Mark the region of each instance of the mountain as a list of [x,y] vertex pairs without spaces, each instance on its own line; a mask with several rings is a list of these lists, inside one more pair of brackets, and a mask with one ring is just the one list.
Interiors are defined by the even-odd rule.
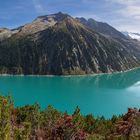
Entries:
[[12,33],[13,32],[9,29],[5,28],[0,28],[0,40],[2,40],[6,38],[11,37]]
[[125,35],[118,31],[113,27],[106,23],[100,22],[97,21],[91,18],[87,20],[86,19],[82,17],[83,18],[76,18],[77,20],[86,26],[97,32],[102,33],[104,35],[109,36],[115,38],[120,38],[127,39]]
[[[32,22],[13,30],[8,31],[8,36],[3,39],[0,35],[0,73],[17,74],[34,74],[47,75],[45,74],[54,75],[82,74],[107,73],[121,71],[123,71],[140,66],[140,48],[139,44],[133,41],[129,41],[124,35],[112,27],[108,25],[113,31],[109,33],[104,30],[99,29],[94,30],[88,27],[82,23],[78,20],[66,14],[60,12],[55,14],[43,16],[38,17]],[[105,27],[102,28],[105,29]],[[119,39],[122,38],[122,40]]]
[[105,36],[113,39],[114,41],[114,39],[120,43],[124,46],[126,46],[129,50],[131,54],[133,52],[136,56],[136,57],[140,58],[140,53],[139,55],[140,49],[140,44],[137,40],[133,40],[129,37],[124,34],[125,33],[120,32],[113,27],[108,24],[103,22],[99,22],[95,20],[90,18],[91,19],[86,19],[82,17],[83,18],[76,18],[77,20],[91,30],[92,30],[101,34]]
[[140,41],[140,34],[138,33],[126,32],[122,32],[125,36],[131,39],[135,39],[139,41]]

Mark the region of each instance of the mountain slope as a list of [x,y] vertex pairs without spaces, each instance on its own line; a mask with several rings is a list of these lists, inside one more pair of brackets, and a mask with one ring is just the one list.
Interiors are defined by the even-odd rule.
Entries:
[[108,73],[111,72],[122,71],[137,67],[140,65],[139,59],[135,53],[130,49],[114,38],[110,38],[109,36],[105,36],[101,34],[91,30],[72,17],[66,14],[61,13],[57,13],[52,15],[39,17],[31,23],[25,25],[17,29],[18,31],[10,37],[5,40],[0,42],[0,73],[21,74],[51,74],[55,75],[78,74]]
[[114,28],[108,24],[107,23],[99,22],[91,18],[87,20],[84,18],[76,18],[77,20],[86,26],[97,32],[98,32],[111,37],[114,38],[121,38],[126,39],[126,36],[120,32],[118,31]]
[[76,18],[77,20],[91,30],[95,31],[107,37],[114,39],[120,43],[124,46],[126,46],[127,49],[128,47],[129,52],[136,55],[136,57],[140,58],[140,43],[136,40],[131,40],[133,39],[128,36],[124,35],[124,33],[120,32],[108,24],[106,23],[95,21],[94,19],[90,19],[86,20],[85,18]]

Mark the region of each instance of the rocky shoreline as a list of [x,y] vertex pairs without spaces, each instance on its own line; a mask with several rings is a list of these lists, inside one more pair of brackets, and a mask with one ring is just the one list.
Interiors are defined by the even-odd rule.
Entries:
[[118,72],[120,71],[116,72],[108,73],[100,73],[96,74],[98,73],[94,74],[90,74],[76,75],[37,75],[39,74],[32,75],[30,74],[31,75],[17,74],[0,74],[0,76],[39,76],[52,77],[58,76],[63,77],[79,77],[83,76],[81,77],[92,76],[106,75],[117,74],[121,73],[125,73],[135,70],[140,69],[140,67],[136,67],[128,70]]

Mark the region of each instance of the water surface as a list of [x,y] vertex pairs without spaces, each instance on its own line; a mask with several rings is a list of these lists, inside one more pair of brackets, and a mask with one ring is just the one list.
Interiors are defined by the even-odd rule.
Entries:
[[45,76],[0,76],[0,89],[1,95],[7,95],[9,92],[13,97],[15,102],[15,106],[22,106],[28,104],[32,104],[38,102],[43,110],[49,105],[53,105],[57,109],[61,111],[66,111],[70,113],[74,111],[75,107],[78,106],[81,108],[81,113],[85,115],[91,113],[96,116],[100,116],[111,117],[113,114],[118,115],[126,112],[128,107],[135,107],[140,108],[140,69],[136,69],[131,71],[123,73],[113,74],[109,74],[94,76],[81,76],[61,77],[53,76],[55,77]]

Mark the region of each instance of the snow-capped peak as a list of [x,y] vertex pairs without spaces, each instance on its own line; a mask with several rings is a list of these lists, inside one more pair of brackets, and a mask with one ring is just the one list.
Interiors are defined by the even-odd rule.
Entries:
[[139,41],[140,41],[140,34],[138,33],[126,32],[122,32],[125,36],[131,39],[135,39]]

